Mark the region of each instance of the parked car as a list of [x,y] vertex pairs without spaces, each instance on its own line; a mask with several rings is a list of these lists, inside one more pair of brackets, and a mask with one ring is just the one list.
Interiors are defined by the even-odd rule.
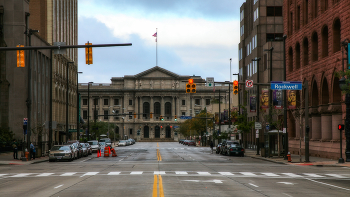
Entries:
[[188,145],[189,146],[196,146],[196,142],[193,140],[189,140]]
[[131,142],[129,140],[125,140],[126,142],[126,146],[132,145],[131,144]]
[[90,144],[89,143],[85,143],[85,144],[87,147],[88,151],[88,155],[91,155],[92,153],[92,148]]
[[124,140],[120,140],[118,146],[126,146],[127,142]]
[[130,138],[131,139],[127,139],[130,140],[132,144],[135,144],[135,140]]
[[99,144],[101,151],[105,149],[106,145],[106,143],[104,142],[99,142]]
[[191,140],[184,140],[183,145],[188,145],[188,142]]
[[65,160],[72,161],[74,157],[74,153],[72,148],[71,145],[54,145],[49,152],[49,162],[61,160]]
[[219,143],[216,147],[216,154],[219,154],[220,152],[222,143]]
[[100,150],[100,146],[97,140],[90,140],[92,141],[88,141],[88,142],[90,145],[92,149],[92,152],[96,152]]
[[244,153],[245,151],[243,147],[241,145],[237,144],[231,144],[229,148],[228,149],[226,154],[230,156],[232,155],[236,155],[244,157]]
[[75,158],[77,159],[81,157],[82,157],[82,150],[79,142],[72,142],[68,141],[70,142],[65,143],[65,145],[72,145],[74,147],[73,150],[75,154]]
[[106,146],[111,146],[111,139],[107,138],[103,138],[98,141],[103,142],[107,143],[106,144]]
[[85,157],[88,156],[88,148],[85,143],[81,143],[82,148],[83,152],[83,156]]
[[179,142],[181,145],[185,139],[180,139]]
[[228,149],[229,148],[231,144],[235,144],[239,145],[239,142],[235,141],[230,141],[226,140],[228,141],[223,141],[222,144],[220,153],[222,154],[226,154]]

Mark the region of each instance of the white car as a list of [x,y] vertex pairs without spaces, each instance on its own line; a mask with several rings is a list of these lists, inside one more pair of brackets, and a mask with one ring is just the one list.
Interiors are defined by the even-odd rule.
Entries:
[[118,147],[119,146],[126,146],[127,144],[126,140],[123,140],[119,141]]

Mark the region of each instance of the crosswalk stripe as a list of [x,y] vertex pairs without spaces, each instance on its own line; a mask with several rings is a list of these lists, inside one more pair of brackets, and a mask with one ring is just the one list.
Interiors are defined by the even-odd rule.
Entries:
[[208,172],[196,172],[200,175],[212,175]]
[[118,175],[122,172],[110,172],[106,175]]
[[312,177],[318,178],[325,177],[323,176],[311,173],[302,173],[305,175]]
[[9,177],[24,177],[29,175],[32,173],[22,173],[15,175]]
[[292,177],[301,177],[303,176],[295,174],[293,173],[282,173],[282,174]]
[[260,173],[263,174],[267,176],[274,177],[279,176],[279,175],[272,173]]
[[183,171],[177,171],[174,173],[179,174],[189,174],[187,172]]
[[235,175],[230,172],[218,172],[219,174],[224,175]]
[[336,174],[327,174],[325,175],[330,176],[338,178],[347,178],[347,177]]
[[83,175],[80,177],[86,176],[90,176],[98,174],[100,172],[88,172]]
[[43,173],[38,175],[36,176],[38,177],[42,177],[49,176],[55,173]]
[[165,171],[154,171],[154,174],[157,175],[164,175],[165,173]]
[[130,173],[132,175],[143,174],[143,171],[134,171]]
[[77,173],[75,172],[71,172],[69,173],[65,173],[59,176],[71,176]]
[[257,176],[257,175],[250,172],[239,172],[243,175],[248,176]]
[[2,176],[8,175],[6,174],[0,174],[0,178]]

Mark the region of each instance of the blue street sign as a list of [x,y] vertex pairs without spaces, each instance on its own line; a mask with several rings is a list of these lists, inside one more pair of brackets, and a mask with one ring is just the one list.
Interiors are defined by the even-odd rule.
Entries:
[[180,119],[192,119],[192,116],[181,116]]
[[271,89],[274,90],[302,90],[302,82],[300,81],[272,81],[271,84]]
[[269,124],[266,125],[266,130],[270,131],[269,130]]

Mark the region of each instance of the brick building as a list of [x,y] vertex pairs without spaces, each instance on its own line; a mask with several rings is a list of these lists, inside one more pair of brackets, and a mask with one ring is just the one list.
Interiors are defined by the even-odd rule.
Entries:
[[[310,130],[309,134],[310,138],[310,155],[338,159],[340,155],[340,140],[343,140],[343,150],[345,150],[345,134],[341,139],[336,125],[344,123],[345,113],[344,97],[341,93],[339,86],[339,78],[334,74],[344,69],[344,64],[343,59],[346,55],[342,46],[343,41],[348,42],[350,38],[350,27],[348,21],[350,14],[350,1],[346,0],[322,0],[318,1],[304,0],[284,0],[283,7],[284,32],[287,36],[285,49],[286,53],[287,81],[308,81],[309,95],[309,122]],[[304,117],[304,113],[300,116],[296,112],[299,108],[303,109],[305,105],[305,94],[301,91],[297,91],[297,110],[288,110],[288,123],[289,149],[292,154],[297,154],[299,151],[299,143],[302,142],[302,153],[304,153],[304,148],[305,122],[299,118]]]

